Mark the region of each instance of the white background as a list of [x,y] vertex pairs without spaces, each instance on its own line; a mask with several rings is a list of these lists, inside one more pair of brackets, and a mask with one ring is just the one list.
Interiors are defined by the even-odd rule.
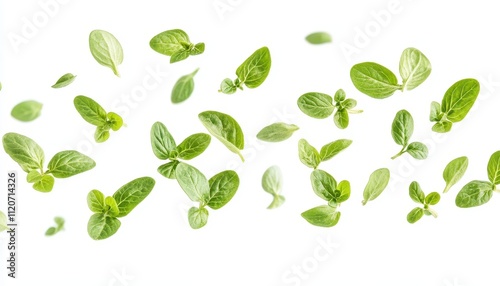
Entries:
[[[1,1],[0,118],[0,133],[17,132],[33,138],[44,150],[48,161],[54,153],[70,148],[85,152],[98,163],[93,170],[68,179],[57,179],[52,193],[41,193],[32,189],[18,165],[0,151],[0,178],[10,170],[19,170],[19,233],[18,280],[7,279],[4,265],[0,269],[0,285],[192,285],[205,282],[209,285],[366,285],[445,286],[500,285],[497,259],[500,255],[500,200],[497,193],[486,206],[461,210],[453,204],[457,192],[468,180],[487,180],[486,164],[493,151],[500,150],[498,100],[500,75],[497,7],[493,1],[266,1],[262,0],[152,1],[39,1]],[[196,115],[206,109],[230,113],[241,125],[246,135],[245,164],[214,138],[206,152],[190,162],[209,177],[225,169],[237,169],[242,183],[233,200],[225,208],[211,212],[207,226],[193,231],[187,223],[187,209],[193,205],[174,180],[168,180],[155,171],[163,163],[153,155],[149,140],[150,126],[156,121],[164,122],[178,142],[195,132],[206,132]],[[341,206],[342,217],[335,228],[311,227],[299,214],[324,202],[311,191],[308,169],[297,158],[297,140],[305,138],[316,147],[343,137],[354,141],[347,150],[320,166],[339,180],[351,180],[352,197]],[[434,69],[426,82],[412,92],[396,93],[388,99],[375,100],[357,91],[349,79],[350,66],[361,61],[378,61],[398,74],[399,56],[406,47],[419,48],[430,60]],[[91,213],[86,204],[86,193],[95,188],[109,196],[124,184],[140,176],[153,176],[157,183],[152,193],[128,216],[122,219],[122,226],[114,236],[101,242],[89,238],[86,228]],[[433,133],[428,119],[431,100],[439,101],[452,83],[469,76],[479,79],[482,89],[477,102],[464,121],[453,126],[452,132],[441,136]],[[366,112],[352,116],[348,129],[338,130],[331,119],[319,120],[306,117],[295,105],[300,94],[315,91],[332,94],[341,87]],[[408,184],[417,179],[426,193],[444,189],[442,170],[449,161],[464,154],[469,157],[469,168],[464,178],[434,207],[440,218],[425,217],[413,226],[406,222],[406,214],[417,205],[408,197]],[[235,78],[235,70],[254,50],[268,45],[273,59],[270,75],[261,87],[226,96],[217,92],[220,83],[225,77]],[[107,143],[97,144],[88,139],[94,130],[74,109],[72,100],[79,93],[93,98],[109,111],[115,111],[123,116],[128,127],[112,134]],[[185,29],[194,43],[206,42],[205,53],[174,64],[148,47],[150,38],[163,31],[176,28]],[[417,161],[405,155],[393,161],[389,158],[401,149],[393,141],[389,130],[396,111],[405,109],[411,112],[416,124],[412,140],[425,142],[431,151],[426,161]],[[93,59],[88,49],[88,34],[96,28],[112,32],[123,46],[125,58],[119,68],[121,79]],[[260,188],[260,178],[265,169],[275,163],[283,169],[285,204],[275,211],[266,209],[272,198]],[[388,166],[394,180],[379,198],[362,207],[362,192],[372,170]],[[256,141],[255,134],[263,127],[278,120],[293,123],[301,128],[290,140],[275,144]],[[175,80],[199,67],[195,90],[189,101],[174,106],[170,101],[170,92]],[[18,122],[9,115],[13,105],[29,98],[44,103],[41,117],[30,123]],[[312,46],[303,39],[313,31],[327,31],[333,36],[333,44]],[[66,218],[66,229],[53,237],[44,237],[45,230],[53,224],[54,215]],[[67,71],[78,75],[73,85],[57,90],[49,87]],[[0,254],[5,265],[7,235],[0,233]],[[0,209],[6,212],[6,179],[0,189]],[[329,253],[323,246],[329,242],[332,248]]]

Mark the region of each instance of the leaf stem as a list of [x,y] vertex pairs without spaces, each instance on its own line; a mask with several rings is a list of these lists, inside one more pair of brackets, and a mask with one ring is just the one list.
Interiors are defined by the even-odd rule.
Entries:
[[403,147],[400,152],[390,158],[393,160],[405,153],[406,152],[405,148],[406,150],[406,146],[403,146]]

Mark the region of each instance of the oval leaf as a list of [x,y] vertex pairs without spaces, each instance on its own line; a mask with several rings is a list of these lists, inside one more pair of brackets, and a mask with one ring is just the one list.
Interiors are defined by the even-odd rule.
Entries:
[[376,199],[384,190],[387,186],[389,182],[390,178],[390,173],[389,169],[385,168],[381,168],[374,171],[370,176],[366,186],[363,193],[364,198],[362,202],[364,206],[368,201]]
[[495,185],[496,185],[500,184],[500,151],[496,151],[496,152],[492,154],[489,160],[487,168],[488,173],[488,177],[490,181],[491,182]]
[[205,203],[209,201],[210,195],[210,190],[209,183],[206,178],[199,170],[192,166],[181,162],[176,166],[175,174],[177,181],[181,187],[191,200],[195,202],[200,202]]
[[302,213],[301,216],[305,219],[311,224],[316,226],[325,227],[331,227],[335,226],[338,222],[340,218],[341,213],[337,211],[333,208],[327,205],[317,207],[313,208]]
[[43,192],[48,192],[52,191],[54,184],[54,177],[48,174],[45,174],[41,176],[40,180],[39,180],[33,184],[33,188],[38,191]]
[[39,117],[40,116],[43,105],[43,104],[33,100],[29,100],[20,103],[15,106],[14,107],[11,112],[11,116],[20,121],[27,122],[32,121]]
[[461,189],[457,195],[455,202],[458,207],[465,208],[474,207],[482,205],[488,202],[491,198],[494,190],[494,186],[489,182],[483,181],[479,181],[475,180],[468,183]]
[[55,178],[66,178],[89,170],[95,167],[96,164],[94,160],[87,156],[77,151],[71,150],[66,151],[62,151],[54,155],[50,161],[48,165],[48,172],[52,174]]
[[250,57],[249,57],[237,68],[236,73],[241,83],[241,84],[245,84],[248,88],[255,88],[259,86],[264,82],[268,75],[271,67],[271,57],[269,49],[267,47],[263,47],[255,51]]
[[147,197],[152,190],[155,184],[155,179],[148,177],[142,177],[134,180],[124,185],[113,194],[113,198],[114,198],[117,204],[119,209],[119,214],[115,217],[121,217],[125,216],[131,212],[135,207]]
[[87,203],[90,210],[97,213],[104,212],[106,209],[105,197],[103,193],[98,190],[93,190],[88,193],[87,198]]
[[205,208],[199,208],[193,207],[189,209],[188,214],[188,221],[190,225],[193,229],[198,229],[206,225],[206,224],[208,220],[209,213],[208,212]]
[[44,153],[40,146],[34,141],[32,139],[17,133],[6,133],[2,139],[3,146],[5,151],[14,161],[18,163],[23,170],[28,173],[33,170],[43,170],[44,158]]
[[89,40],[89,45],[92,55],[98,63],[104,66],[111,68],[116,76],[120,76],[117,67],[119,65],[123,62],[123,51],[121,46],[117,39],[110,33],[106,31],[100,30],[95,30],[90,33]]
[[466,171],[468,167],[468,158],[464,156],[455,159],[449,162],[445,168],[443,172],[443,178],[446,182],[446,186],[443,192],[444,193],[445,193],[462,178]]
[[348,111],[345,109],[341,109],[337,111],[334,116],[334,122],[337,127],[341,129],[344,129],[348,127],[349,123],[349,118]]
[[172,56],[173,54],[185,49],[185,45],[190,43],[189,37],[183,30],[177,29],[169,30],[160,33],[153,37],[150,41],[150,47],[155,51],[163,55]]
[[74,97],[74,105],[76,109],[85,121],[96,126],[104,126],[107,122],[107,113],[97,102],[90,98],[82,95]]
[[331,37],[328,33],[324,32],[315,32],[310,34],[305,38],[308,43],[317,45],[327,43],[333,42]]
[[404,110],[400,110],[396,115],[393,121],[392,126],[392,136],[394,140],[398,145],[405,146],[408,144],[409,140],[413,133],[414,129],[414,124],[413,119],[411,115],[408,111]]
[[173,88],[171,94],[171,99],[172,103],[180,103],[184,101],[190,97],[194,89],[194,77],[198,71],[200,69],[196,69],[195,71],[187,75],[185,75],[178,79]]
[[302,95],[297,99],[297,104],[300,110],[305,114],[311,117],[319,119],[323,119],[329,117],[333,112],[335,108],[333,104],[333,100],[331,96],[323,93],[315,92],[310,92]]
[[162,175],[167,178],[171,179],[175,179],[176,178],[175,174],[175,170],[177,166],[179,163],[179,161],[175,160],[176,161],[169,162],[158,167],[157,171]]
[[389,97],[397,90],[401,90],[401,86],[398,83],[396,76],[390,70],[383,66],[372,62],[365,62],[354,65],[351,69],[350,76],[354,85],[360,92],[377,99],[381,99]]
[[175,148],[178,153],[177,157],[184,160],[189,160],[194,158],[198,156],[204,152],[209,145],[211,141],[211,136],[207,134],[203,133],[198,133],[192,135],[188,137]]
[[409,194],[411,198],[413,201],[418,203],[425,204],[425,195],[417,181],[413,181],[410,185],[409,190]]
[[209,180],[210,196],[207,205],[211,208],[215,210],[220,208],[227,204],[232,198],[235,194],[239,186],[240,181],[237,173],[231,170],[226,170],[215,175]]
[[321,198],[327,201],[330,201],[335,198],[334,194],[337,188],[337,183],[333,176],[326,172],[322,170],[314,170],[310,176],[311,184],[314,192]]
[[283,181],[281,169],[277,166],[271,166],[263,173],[261,184],[263,189],[268,193],[275,195],[280,194],[283,182]]
[[480,91],[480,83],[475,79],[470,78],[466,79],[463,79],[453,84],[446,92],[443,98],[441,106],[441,111],[446,114],[446,118],[450,121],[455,123],[463,120],[475,102]]
[[426,145],[422,143],[418,142],[413,142],[408,145],[406,152],[416,159],[422,160],[427,158],[428,154],[428,149]]
[[407,90],[411,90],[415,88],[425,81],[430,74],[432,69],[430,62],[424,54],[417,49],[413,48],[408,48],[403,51],[401,58],[399,67],[400,73],[403,80],[403,88],[406,88]]
[[103,213],[96,213],[91,216],[88,223],[87,230],[90,237],[95,240],[100,240],[108,238],[116,233],[120,226],[121,226],[121,222],[116,218],[107,215]]
[[422,208],[418,207],[415,207],[407,216],[407,221],[412,224],[416,222],[421,219],[424,213],[424,211]]
[[349,147],[352,143],[352,140],[344,139],[340,139],[335,141],[334,141],[323,146],[320,151],[320,158],[323,162],[328,160],[332,158],[342,151]]
[[61,88],[67,86],[73,82],[75,80],[76,76],[70,73],[67,73],[65,74],[59,78],[55,84],[50,87],[54,88]]
[[156,157],[162,160],[166,160],[170,157],[170,153],[176,149],[176,144],[174,139],[163,123],[159,122],[155,122],[152,127],[150,133],[151,143],[153,151]]
[[316,169],[320,163],[321,161],[319,152],[304,139],[300,139],[298,143],[298,148],[299,158],[302,163],[308,167]]
[[299,130],[299,127],[297,125],[284,123],[282,122],[278,122],[265,127],[257,134],[257,139],[268,142],[280,142],[285,140],[291,137],[295,131]]

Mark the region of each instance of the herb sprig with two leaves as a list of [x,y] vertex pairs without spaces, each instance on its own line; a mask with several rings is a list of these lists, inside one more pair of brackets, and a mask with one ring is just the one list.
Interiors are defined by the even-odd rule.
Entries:
[[150,41],[150,47],[155,51],[161,54],[165,55],[170,56],[170,63],[173,63],[181,61],[189,57],[190,56],[199,55],[203,53],[205,49],[205,43],[199,43],[195,44],[191,43],[189,37],[186,32],[180,29],[172,29],[160,33],[153,37]]
[[52,236],[56,234],[60,231],[64,229],[65,220],[61,217],[56,217],[55,216],[54,221],[57,224],[55,225],[57,226],[48,228],[46,232],[45,233],[46,236]]
[[413,158],[421,160],[427,158],[428,153],[428,149],[426,145],[420,142],[409,142],[414,130],[414,123],[413,119],[411,115],[408,111],[404,110],[400,110],[396,115],[393,121],[391,133],[393,138],[396,143],[402,147],[401,151],[392,157],[390,159],[394,159],[405,153],[409,153]]
[[270,209],[276,208],[282,205],[285,201],[285,197],[280,194],[282,190],[283,180],[281,169],[277,166],[270,166],[264,173],[262,177],[262,187],[264,191],[272,195],[273,199],[271,203],[267,208]]
[[416,222],[422,218],[424,214],[427,215],[431,215],[437,219],[437,214],[434,210],[429,207],[435,205],[440,201],[440,194],[436,192],[430,192],[427,197],[416,180],[410,184],[409,190],[409,194],[411,198],[414,202],[419,203],[423,205],[423,207],[416,207],[408,213],[407,217],[407,221],[412,224]]
[[202,154],[210,144],[211,140],[211,136],[204,133],[197,133],[189,136],[178,145],[176,143],[173,137],[164,124],[160,122],[153,123],[151,130],[150,135],[153,152],[158,159],[163,160],[169,160],[171,161],[158,167],[157,171],[162,175],[170,179],[176,179],[176,168],[181,160],[190,160]]
[[87,198],[87,203],[90,210],[95,213],[90,218],[88,222],[87,230],[90,237],[95,240],[100,240],[105,239],[115,234],[121,225],[119,218],[127,216],[132,210],[150,194],[155,184],[155,180],[149,177],[140,177],[122,186],[111,196],[105,197],[103,193],[98,190],[93,190],[88,193]]
[[22,169],[27,173],[27,181],[33,184],[34,189],[41,192],[50,192],[54,184],[54,178],[67,178],[89,170],[95,167],[96,163],[89,157],[75,150],[62,151],[54,155],[48,164],[48,169],[44,171],[44,166],[45,156],[41,147],[32,139],[16,133],[8,133],[3,136],[2,142],[5,152],[15,161],[19,164]]
[[304,139],[300,139],[298,143],[298,148],[299,158],[302,163],[308,167],[315,169],[317,169],[320,163],[329,160],[345,149],[351,145],[352,140],[346,139],[340,139],[329,143],[324,145],[318,153],[316,148],[312,146]]

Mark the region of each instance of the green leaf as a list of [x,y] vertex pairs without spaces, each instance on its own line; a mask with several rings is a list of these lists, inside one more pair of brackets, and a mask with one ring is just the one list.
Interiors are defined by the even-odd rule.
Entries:
[[170,153],[176,149],[176,144],[174,139],[163,123],[159,122],[155,122],[151,129],[150,135],[153,152],[158,159],[165,160],[170,157]]
[[157,171],[162,175],[167,178],[171,179],[175,179],[176,178],[175,174],[175,170],[177,166],[179,163],[179,161],[175,160],[176,161],[169,162],[158,167]]
[[386,98],[392,95],[397,90],[401,89],[395,74],[385,67],[376,63],[370,62],[365,62],[354,65],[351,69],[350,76],[355,87],[361,92],[371,97],[378,99]]
[[345,180],[342,180],[337,186],[337,190],[338,192],[335,192],[335,196],[338,193],[338,197],[337,195],[335,201],[337,204],[344,202],[349,199],[351,192],[350,182]]
[[4,231],[8,229],[9,229],[7,225],[7,218],[5,214],[1,211],[0,212],[0,232]]
[[478,95],[480,91],[480,85],[478,81],[474,79],[468,78],[459,81],[453,84],[446,92],[443,98],[441,106],[441,111],[446,114],[446,118],[450,121],[455,123],[463,120],[475,102]]
[[411,198],[413,201],[418,203],[425,204],[425,195],[417,181],[413,181],[410,185],[409,190],[409,194]]
[[426,145],[422,143],[418,142],[413,142],[408,145],[406,152],[416,159],[423,160],[421,159],[426,159],[428,155],[428,149]]
[[341,139],[334,141],[327,144],[322,147],[320,151],[320,158],[322,162],[326,161],[332,158],[342,151],[344,150],[352,144],[352,140],[344,139]]
[[[352,109],[357,106],[357,101],[354,99],[350,99],[350,98],[345,100],[341,103],[341,107],[348,110]],[[360,113],[363,111],[361,110],[357,110],[355,111],[350,111],[356,113]]]
[[457,195],[455,202],[458,207],[462,208],[466,208],[479,206],[484,204],[488,202],[491,198],[495,187],[492,183],[485,181],[479,181],[475,180],[468,183],[461,189]]
[[58,231],[63,229],[64,227],[65,222],[64,218],[60,217],[55,217],[54,219],[54,223],[55,221],[57,228],[56,226],[56,230],[58,230]]
[[164,55],[171,56],[181,50],[185,49],[183,43],[189,44],[190,42],[188,35],[182,30],[178,29],[174,29],[172,30],[168,30],[160,33],[152,38],[149,43],[151,48],[155,51],[159,53]]
[[65,74],[59,78],[55,84],[50,87],[54,88],[61,88],[67,86],[73,82],[75,80],[76,76],[70,73],[67,73]]
[[331,227],[335,226],[338,222],[340,218],[341,213],[337,211],[333,208],[327,205],[323,205],[318,207],[313,208],[302,213],[301,216],[305,219],[311,224],[316,226],[325,227]]
[[232,198],[235,194],[238,189],[240,181],[237,173],[231,170],[226,170],[215,175],[209,180],[210,196],[207,205],[211,208],[215,210],[220,208],[227,204]]
[[339,111],[338,109],[334,116],[334,122],[337,127],[341,129],[344,129],[348,127],[349,122],[349,118],[348,111],[345,109],[340,109]]
[[452,127],[452,122],[448,121],[441,121],[437,123],[432,127],[432,130],[435,132],[441,133],[445,133],[450,131]]
[[335,198],[334,194],[337,189],[337,183],[333,176],[322,170],[315,170],[311,173],[310,177],[312,188],[316,195],[325,200],[329,201]]
[[171,99],[172,103],[180,103],[184,101],[190,97],[194,89],[194,77],[198,71],[199,69],[198,67],[195,71],[189,74],[183,76],[178,79],[176,83],[175,83],[171,93]]
[[390,173],[389,169],[385,168],[381,168],[374,171],[370,176],[366,186],[363,193],[364,200],[363,198],[362,204],[365,205],[369,201],[376,199],[384,190],[387,186],[389,182],[390,178]]
[[236,92],[237,88],[236,86],[231,79],[227,78],[221,82],[219,92],[221,92],[225,94],[232,94]]
[[48,192],[52,191],[54,183],[54,177],[48,174],[44,174],[40,179],[40,180],[34,183],[33,186],[34,189],[41,192]]
[[425,204],[432,205],[436,205],[440,200],[440,194],[436,192],[430,192],[425,198]]
[[333,42],[331,37],[328,33],[324,32],[315,32],[310,34],[305,38],[308,43],[317,45],[327,43]]
[[100,240],[108,238],[116,233],[122,223],[116,218],[102,213],[96,213],[91,216],[88,223],[87,230],[90,237],[95,240]]
[[105,203],[108,208],[109,206],[109,212],[108,212],[110,216],[114,217],[118,216],[120,212],[116,201],[113,197],[109,196],[105,198]]
[[432,69],[430,62],[424,54],[417,49],[413,48],[408,48],[403,51],[400,61],[399,68],[401,76],[403,80],[403,88],[406,88],[407,90],[411,90],[415,88],[425,81],[430,74]]
[[284,123],[280,122],[274,123],[265,127],[257,134],[257,139],[268,142],[280,142],[285,140],[291,137],[295,131],[299,130],[299,127],[297,125]]
[[192,135],[188,137],[175,148],[178,153],[177,158],[185,160],[189,160],[194,158],[198,156],[204,152],[209,145],[211,141],[211,136],[207,134],[203,133],[198,133]]
[[468,157],[464,156],[455,159],[449,162],[445,168],[443,172],[443,178],[446,183],[446,186],[443,192],[444,193],[445,193],[462,178],[466,171],[468,167]]
[[188,219],[190,226],[194,229],[198,229],[206,225],[206,224],[208,220],[209,213],[208,212],[205,208],[199,208],[193,207],[189,209],[188,214]]
[[46,236],[52,236],[57,233],[57,231],[55,227],[50,227],[50,229],[49,227],[45,233]]
[[210,188],[208,180],[206,178],[199,170],[192,166],[185,163],[180,162],[176,167],[175,174],[177,181],[183,190],[192,201],[196,202],[207,203],[210,198]]
[[190,55],[198,55],[203,53],[205,49],[205,44],[203,43],[199,43],[195,45],[194,44],[194,48],[193,46],[190,51]]
[[413,119],[411,115],[408,111],[404,110],[400,110],[396,115],[393,121],[392,126],[392,136],[395,142],[399,145],[403,146],[407,146],[409,142],[410,137],[412,136],[414,129],[414,124]]
[[170,59],[170,63],[173,63],[181,61],[189,57],[190,53],[190,51],[188,50],[180,50],[172,55]]
[[343,102],[346,98],[346,94],[344,90],[342,89],[338,89],[335,94],[334,97],[335,102],[339,103]]
[[423,209],[419,207],[415,207],[407,216],[407,221],[412,224],[416,222],[421,219],[424,213],[424,211]]
[[90,98],[82,95],[74,97],[74,105],[76,109],[83,119],[89,123],[96,126],[104,126],[107,122],[107,113],[97,102]]
[[487,168],[488,173],[488,177],[490,181],[491,182],[495,185],[496,185],[500,184],[500,151],[496,151],[496,152],[492,154],[489,160]]
[[119,214],[115,217],[122,217],[127,215],[141,202],[147,197],[152,190],[155,184],[155,179],[148,177],[142,177],[134,180],[124,185],[113,194],[113,198],[115,199],[119,209]]
[[319,152],[304,139],[300,139],[298,143],[298,148],[299,158],[302,163],[308,167],[316,169],[320,163],[321,161],[320,155]]
[[305,114],[311,117],[319,119],[323,119],[329,117],[333,112],[335,108],[333,104],[333,100],[331,96],[323,93],[315,92],[310,92],[302,95],[297,99],[297,104],[300,110]]
[[24,101],[18,104],[13,108],[11,112],[11,116],[20,121],[27,122],[32,121],[39,117],[40,116],[43,105],[43,104],[33,100],[27,100],[29,101]]
[[199,119],[209,132],[209,133],[215,137],[220,141],[231,151],[239,156],[242,161],[244,161],[244,159],[240,152],[244,147],[244,135],[242,131],[240,126],[235,119],[228,115],[220,112],[214,111],[205,111],[198,115]]
[[259,86],[264,82],[268,75],[271,67],[271,57],[269,49],[267,47],[263,47],[255,51],[250,57],[249,57],[237,68],[236,73],[240,82],[249,88],[255,88]]
[[275,195],[279,194],[281,192],[283,181],[281,169],[277,166],[271,166],[265,171],[262,177],[261,185],[264,190],[265,191],[270,194]]
[[437,102],[433,101],[431,104],[431,108],[430,115],[429,117],[431,122],[437,122],[441,120],[440,116],[441,114],[441,105]]
[[108,112],[107,115],[108,123],[113,131],[118,131],[123,125],[123,121],[122,117],[117,114],[113,112]]
[[102,143],[108,140],[110,136],[109,129],[110,128],[106,125],[107,126],[98,126],[94,134],[94,138],[97,143]]
[[91,211],[96,213],[105,212],[106,208],[105,198],[103,193],[98,190],[93,190],[88,193],[87,198],[87,204],[89,208]]
[[27,172],[38,169],[42,170],[45,157],[44,158],[44,153],[40,146],[36,142],[29,138],[25,136],[15,133],[6,133],[2,139],[3,146],[6,153],[16,162],[17,162],[24,171]]
[[90,33],[89,40],[89,45],[92,55],[98,63],[104,66],[111,68],[116,76],[120,76],[117,67],[119,65],[123,62],[123,51],[121,46],[117,39],[110,33],[102,30],[95,30]]
[[273,199],[271,203],[267,208],[270,209],[278,208],[280,206],[285,202],[285,197],[281,195],[273,195]]
[[41,180],[42,176],[39,171],[35,170],[33,170],[29,172],[27,176],[27,182],[30,183],[34,183],[40,180]]
[[62,151],[54,155],[50,161],[48,165],[48,172],[52,174],[55,178],[66,178],[89,170],[95,167],[96,163],[89,157],[77,151],[71,150],[66,151]]

